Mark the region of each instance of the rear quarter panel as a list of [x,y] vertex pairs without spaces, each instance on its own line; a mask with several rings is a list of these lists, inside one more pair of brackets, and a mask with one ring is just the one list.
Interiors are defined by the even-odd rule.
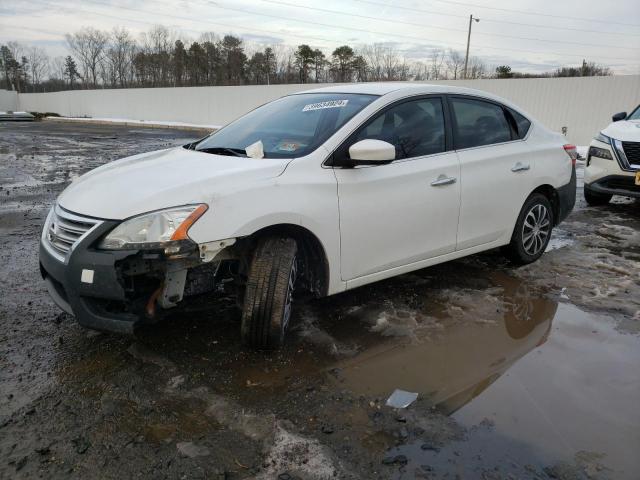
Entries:
[[539,124],[534,124],[530,135],[526,141],[535,157],[535,178],[533,189],[546,184],[550,185],[556,189],[569,183],[571,179],[573,166],[572,161],[568,154],[564,150],[563,145],[569,143],[563,135],[550,131]]

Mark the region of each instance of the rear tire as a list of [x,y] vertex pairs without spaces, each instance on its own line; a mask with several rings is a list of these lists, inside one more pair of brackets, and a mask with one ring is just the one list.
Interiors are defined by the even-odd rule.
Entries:
[[596,193],[592,191],[586,186],[584,188],[584,196],[586,201],[589,206],[600,206],[608,204],[612,198],[613,195],[602,194]]
[[508,258],[517,264],[522,265],[532,263],[542,256],[550,240],[554,222],[554,214],[551,204],[546,196],[538,193],[534,193],[525,201],[516,223],[510,244],[506,247],[505,252]]
[[242,314],[241,331],[242,341],[253,348],[264,350],[271,350],[278,349],[283,343],[291,315],[292,297],[297,275],[297,257],[298,247],[294,238],[274,236],[260,239],[255,249],[249,271],[244,298],[244,304]]

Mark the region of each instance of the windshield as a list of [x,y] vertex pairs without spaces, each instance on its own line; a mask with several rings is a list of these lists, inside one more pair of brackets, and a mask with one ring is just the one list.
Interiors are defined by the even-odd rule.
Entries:
[[312,93],[287,96],[259,107],[191,147],[196,150],[219,154],[245,156],[245,148],[261,140],[265,158],[287,158],[300,157],[311,153],[357,113],[378,97],[374,95],[327,93]]
[[640,120],[640,106],[638,106],[627,118],[627,120]]

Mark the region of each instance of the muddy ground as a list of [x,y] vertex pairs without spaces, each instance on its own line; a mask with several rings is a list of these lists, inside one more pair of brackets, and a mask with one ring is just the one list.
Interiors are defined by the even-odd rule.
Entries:
[[[296,305],[296,317],[289,345],[277,354],[253,353],[239,344],[238,313],[224,291],[211,300],[212,310],[187,313],[141,332],[137,338],[95,333],[79,327],[72,317],[61,313],[48,297],[39,276],[37,250],[42,223],[53,200],[72,179],[96,166],[127,155],[182,144],[198,136],[199,132],[43,123],[0,124],[0,478],[123,478],[318,479],[331,478],[640,479],[640,203],[621,198],[604,208],[587,208],[579,190],[576,211],[557,229],[550,249],[537,264],[515,269],[494,251],[398,277],[326,299]],[[394,410],[384,403],[396,388],[420,394],[408,409]]]

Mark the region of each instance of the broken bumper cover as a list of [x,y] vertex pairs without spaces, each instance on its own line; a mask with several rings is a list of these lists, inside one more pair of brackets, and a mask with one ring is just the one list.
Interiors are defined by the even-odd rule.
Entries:
[[[130,334],[143,319],[139,314],[109,311],[104,307],[111,302],[126,304],[128,300],[124,289],[118,278],[116,263],[139,252],[135,250],[119,251],[101,251],[90,247],[105,233],[115,227],[118,222],[104,221],[74,246],[63,262],[51,252],[50,248],[45,244],[46,240],[40,240],[40,271],[53,301],[63,310],[74,315],[80,324],[91,329]],[[83,282],[83,270],[90,270],[94,273],[85,276]]]
[[590,184],[585,184],[585,189],[586,189],[597,194],[606,195],[618,195],[636,198],[640,198],[640,186],[635,184],[635,177],[630,175],[610,175],[599,179]]

